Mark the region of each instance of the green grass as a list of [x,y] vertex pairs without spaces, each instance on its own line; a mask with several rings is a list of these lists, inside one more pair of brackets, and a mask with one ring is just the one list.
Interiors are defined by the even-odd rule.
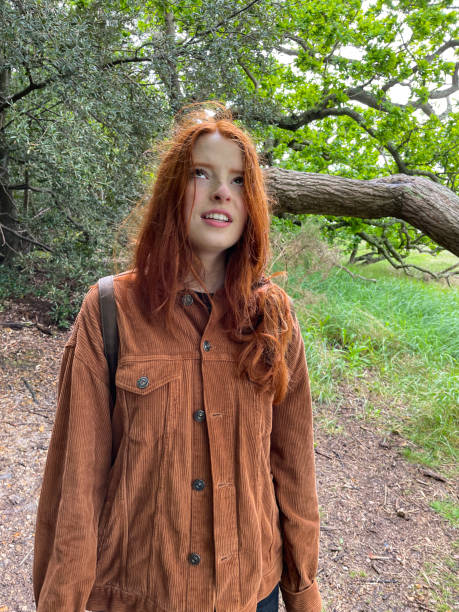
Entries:
[[[459,391],[459,288],[404,276],[384,262],[364,267],[350,266],[351,271],[378,279],[373,283],[352,277],[345,271],[335,267],[327,275],[317,271],[308,274],[311,256],[305,259],[294,258],[288,268],[287,292],[294,298],[296,311],[303,331],[314,399],[327,404],[328,427],[334,423],[333,407],[340,403],[339,382],[350,385],[362,400],[362,418],[383,419],[386,425],[396,429],[419,445],[419,452],[407,451],[407,458],[423,462],[434,467],[442,466],[446,469],[457,464],[458,453]],[[418,254],[413,256],[420,265],[428,268],[432,261],[441,269],[457,261],[451,254],[442,254],[435,258]],[[301,240],[301,232],[292,232],[293,241]]]
[[430,505],[436,512],[445,518],[455,527],[459,527],[459,506],[454,500],[450,499],[444,499],[442,500],[438,500],[432,501]]
[[[435,608],[436,612],[452,612],[453,609],[457,609],[457,595],[459,591],[458,564],[456,559],[452,555],[444,558],[445,559],[425,563],[424,568],[419,577],[420,581],[425,578],[430,587],[429,593],[434,602]],[[452,543],[452,553],[456,552],[459,545],[458,541]]]

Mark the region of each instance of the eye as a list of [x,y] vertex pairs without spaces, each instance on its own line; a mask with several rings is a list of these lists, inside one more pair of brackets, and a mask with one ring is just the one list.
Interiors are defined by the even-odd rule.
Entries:
[[242,176],[238,176],[233,179],[233,180],[235,184],[240,185],[242,186],[244,183],[244,177]]
[[207,174],[205,170],[201,168],[197,167],[198,168],[194,168],[192,172],[192,176],[198,178],[207,178]]

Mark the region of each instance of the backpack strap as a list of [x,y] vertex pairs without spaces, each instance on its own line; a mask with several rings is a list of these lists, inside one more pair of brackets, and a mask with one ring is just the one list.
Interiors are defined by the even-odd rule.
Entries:
[[98,280],[99,294],[99,300],[101,323],[102,334],[104,346],[104,353],[108,363],[111,398],[111,404],[110,411],[112,415],[116,397],[115,377],[116,373],[118,358],[119,339],[117,321],[117,309],[114,294],[114,286],[113,275],[109,275]]

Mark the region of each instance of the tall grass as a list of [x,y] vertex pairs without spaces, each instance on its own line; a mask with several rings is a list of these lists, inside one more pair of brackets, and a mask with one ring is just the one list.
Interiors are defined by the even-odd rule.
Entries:
[[424,450],[413,457],[432,465],[453,464],[457,459],[459,410],[459,289],[402,276],[379,264],[377,282],[370,282],[352,277],[341,269],[333,266],[339,259],[339,253],[331,253],[325,259],[325,270],[320,269],[321,253],[325,247],[320,242],[316,226],[309,224],[300,229],[292,226],[274,227],[273,240],[277,254],[276,267],[288,269],[287,291],[295,298],[295,306],[303,331],[314,397],[316,401],[326,403],[330,408],[344,399],[340,395],[340,383],[350,386],[361,399],[362,415],[383,418],[387,426],[398,429]]

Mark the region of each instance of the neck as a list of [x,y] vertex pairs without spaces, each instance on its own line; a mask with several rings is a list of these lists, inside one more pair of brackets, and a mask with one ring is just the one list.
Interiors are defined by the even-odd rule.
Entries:
[[[224,253],[219,253],[218,255],[206,254],[201,254],[199,258],[202,267],[203,275],[202,282],[209,293],[213,293],[219,289],[224,285],[225,275],[225,257]],[[197,291],[203,291],[203,286],[197,282],[192,275],[185,280],[185,286],[190,289]]]

